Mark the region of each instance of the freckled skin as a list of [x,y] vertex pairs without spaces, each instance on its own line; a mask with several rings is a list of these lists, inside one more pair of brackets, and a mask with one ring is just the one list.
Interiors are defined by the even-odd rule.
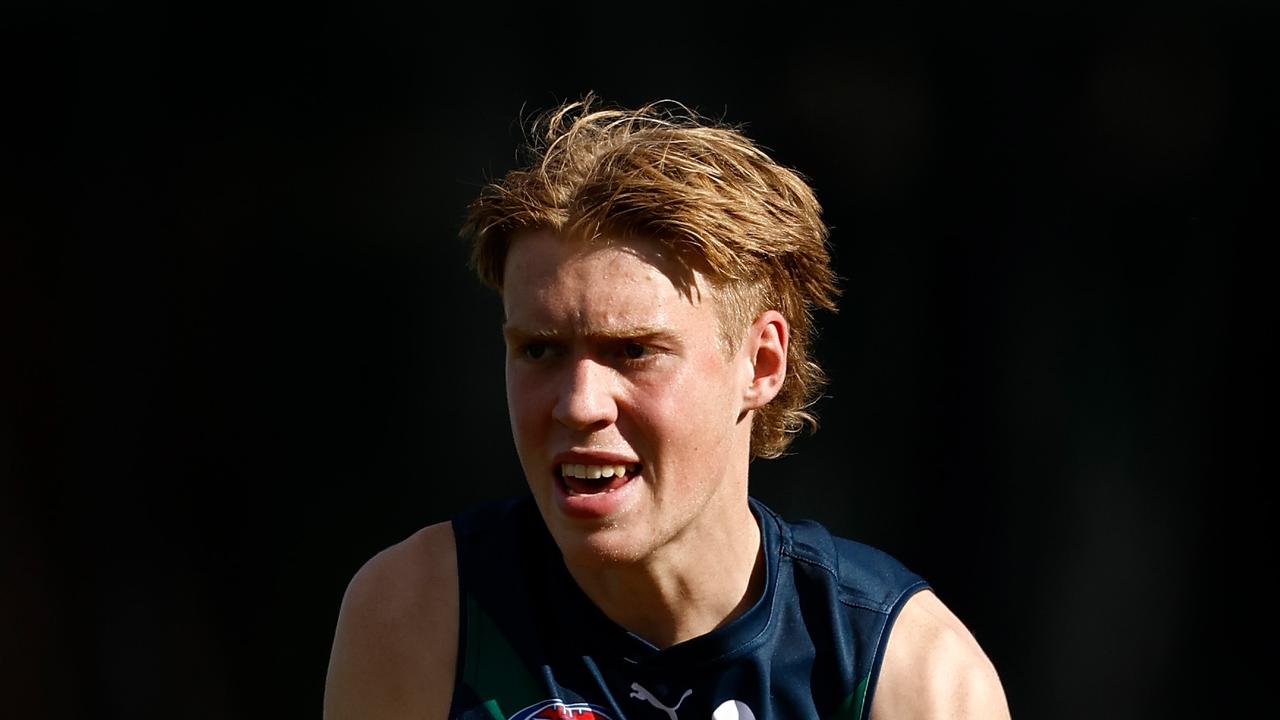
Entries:
[[[517,237],[508,254],[503,295],[508,327],[552,336],[534,360],[521,345],[508,347],[506,379],[513,435],[530,488],[550,530],[571,566],[675,560],[688,550],[706,560],[708,545],[733,524],[754,526],[745,502],[750,424],[741,396],[751,379],[750,362],[741,352],[729,357],[717,341],[719,327],[715,301],[702,277],[688,293],[681,292],[678,269],[656,243],[640,242],[583,244],[540,233]],[[554,504],[553,456],[570,449],[620,452],[641,460],[644,468],[624,506],[606,519],[586,521],[563,516]],[[638,327],[656,336],[634,339],[645,347],[640,362],[623,361],[618,343],[632,337]]]

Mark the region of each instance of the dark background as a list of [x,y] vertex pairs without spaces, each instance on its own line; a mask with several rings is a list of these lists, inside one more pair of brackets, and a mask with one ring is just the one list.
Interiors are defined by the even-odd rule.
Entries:
[[21,2],[1,14],[0,274],[4,344],[0,377],[0,676],[10,717],[318,717],[337,606],[350,575],[374,552],[474,502],[523,489],[504,410],[499,301],[470,275],[457,227],[481,183],[511,167],[524,116],[590,90],[623,105],[670,97],[733,123],[811,179],[826,211],[844,294],[839,315],[821,315],[817,353],[832,377],[820,432],[797,442],[794,456],[753,465],[753,492],[789,517],[809,517],[891,552],[926,577],[979,638],[1000,671],[1015,717],[1165,717],[1234,715],[1265,689],[1270,672],[1238,657],[1270,631],[1255,579],[1265,570],[1272,503],[1261,489],[1267,439],[1258,341],[1273,334],[1256,218],[1275,118],[1265,108],[1273,31],[1266,4],[1141,8],[829,9],[794,2],[758,11],[669,5],[398,8],[320,6],[274,9],[55,6]]

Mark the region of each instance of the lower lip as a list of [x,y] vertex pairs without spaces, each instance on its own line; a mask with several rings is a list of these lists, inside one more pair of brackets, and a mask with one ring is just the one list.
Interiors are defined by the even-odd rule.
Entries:
[[638,477],[629,477],[624,484],[608,492],[569,494],[567,487],[561,478],[557,475],[554,482],[557,505],[563,514],[571,518],[586,520],[602,520],[616,514],[626,507],[637,483]]

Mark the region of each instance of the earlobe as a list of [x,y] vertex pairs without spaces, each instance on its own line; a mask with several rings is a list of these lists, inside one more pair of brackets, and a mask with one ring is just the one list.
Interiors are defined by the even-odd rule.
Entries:
[[779,392],[786,376],[787,362],[787,348],[789,340],[789,326],[784,316],[776,310],[768,310],[760,315],[749,329],[746,343],[751,365],[751,376],[744,397],[744,410],[755,410],[769,403]]

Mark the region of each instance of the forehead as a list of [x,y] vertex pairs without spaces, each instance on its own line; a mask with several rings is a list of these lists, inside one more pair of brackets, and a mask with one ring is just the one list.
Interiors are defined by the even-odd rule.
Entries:
[[649,323],[712,310],[706,279],[677,260],[671,250],[656,242],[642,239],[589,242],[563,239],[545,230],[516,236],[510,245],[504,270],[503,304],[509,322],[572,322],[579,325]]

